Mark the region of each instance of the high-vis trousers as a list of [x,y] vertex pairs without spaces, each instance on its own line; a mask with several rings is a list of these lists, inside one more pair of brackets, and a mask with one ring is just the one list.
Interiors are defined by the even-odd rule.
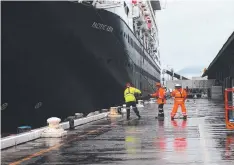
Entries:
[[176,115],[179,105],[181,108],[183,116],[187,116],[187,112],[184,101],[182,100],[183,101],[178,100],[180,101],[176,100],[175,99],[174,106],[171,113],[171,117],[174,117]]

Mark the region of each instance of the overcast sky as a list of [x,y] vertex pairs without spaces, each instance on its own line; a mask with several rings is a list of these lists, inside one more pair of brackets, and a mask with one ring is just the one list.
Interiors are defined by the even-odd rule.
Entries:
[[165,8],[157,12],[156,15],[158,24],[161,60],[164,65],[171,65],[175,71],[182,69],[188,66],[208,66],[213,59],[231,34],[234,30],[234,0],[159,0],[162,1],[162,8],[165,7]]

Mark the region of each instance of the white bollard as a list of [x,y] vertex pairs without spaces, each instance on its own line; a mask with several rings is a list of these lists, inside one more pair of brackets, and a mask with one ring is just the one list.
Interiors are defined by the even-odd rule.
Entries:
[[122,113],[126,113],[126,104],[123,104],[123,108],[121,110]]
[[49,123],[49,127],[54,128],[59,128],[59,124],[61,121],[61,119],[56,117],[52,117],[48,119],[47,120],[48,125]]
[[42,132],[41,137],[50,138],[56,138],[61,137],[67,134],[67,130],[66,132],[59,124],[61,120],[60,118],[54,117],[50,117],[52,118],[47,119],[47,123],[49,124],[48,128],[47,128]]

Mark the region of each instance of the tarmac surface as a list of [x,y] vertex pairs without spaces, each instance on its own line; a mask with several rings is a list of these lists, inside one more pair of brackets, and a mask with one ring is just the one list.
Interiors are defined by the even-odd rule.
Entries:
[[[162,122],[154,118],[157,114],[157,104],[146,104],[145,107],[140,109],[140,113],[142,117],[139,121],[133,111],[131,114],[131,120],[126,122],[126,116],[105,119],[82,126],[76,127],[76,129],[68,132],[67,136],[62,138],[54,139],[43,138],[14,147],[8,149],[2,150],[1,155],[2,164],[8,164],[12,165],[21,164],[54,164],[58,165],[75,164],[106,164],[153,165],[157,164],[164,165],[173,165],[234,165],[234,131],[225,129],[224,116],[224,107],[223,102],[217,102],[205,99],[199,99],[195,100],[191,99],[186,104],[189,118],[185,121],[181,119],[170,120],[170,114],[173,104],[173,100],[168,100],[164,108],[166,117]],[[179,108],[178,115],[181,115]]]

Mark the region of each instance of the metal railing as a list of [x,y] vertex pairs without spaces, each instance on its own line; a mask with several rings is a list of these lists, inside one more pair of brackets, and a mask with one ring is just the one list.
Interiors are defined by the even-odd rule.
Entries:
[[[231,129],[234,130],[234,119],[233,121],[234,115],[234,87],[232,88],[226,88],[225,91],[225,119],[226,127],[227,129]],[[231,92],[233,97],[232,98],[232,102],[231,100],[232,105],[231,106],[228,98],[228,93]]]

